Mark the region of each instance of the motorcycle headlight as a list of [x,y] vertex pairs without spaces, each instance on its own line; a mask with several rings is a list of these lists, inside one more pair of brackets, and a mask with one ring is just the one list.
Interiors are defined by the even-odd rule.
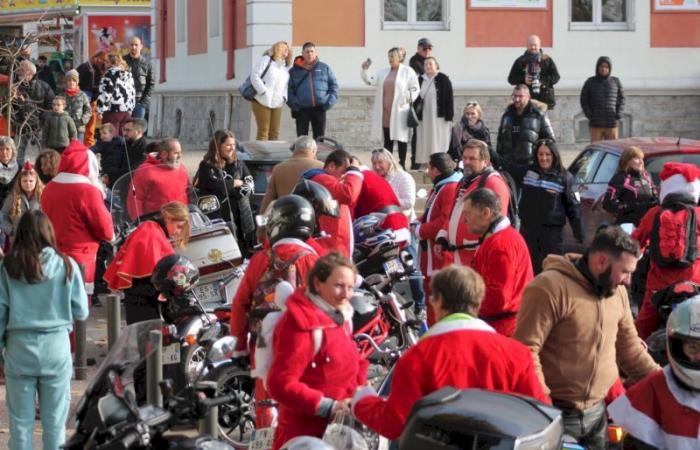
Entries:
[[215,363],[220,362],[231,359],[233,355],[233,352],[236,346],[237,339],[231,336],[224,336],[216,341],[212,346],[207,355],[207,357],[211,363]]
[[410,252],[406,251],[407,250],[402,250],[399,257],[401,261],[404,265],[406,269],[406,272],[409,273],[414,269],[414,259]]

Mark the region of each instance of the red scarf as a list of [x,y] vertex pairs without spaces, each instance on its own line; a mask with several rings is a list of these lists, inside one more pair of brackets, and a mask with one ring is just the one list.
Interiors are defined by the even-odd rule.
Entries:
[[65,93],[66,91],[67,96],[73,97],[73,96],[77,95],[80,91],[80,89],[78,88],[72,89],[66,88]]

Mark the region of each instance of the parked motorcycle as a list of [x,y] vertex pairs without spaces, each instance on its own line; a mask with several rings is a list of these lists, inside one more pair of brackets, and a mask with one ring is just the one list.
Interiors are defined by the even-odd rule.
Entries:
[[[152,405],[137,406],[134,388],[134,372],[153,350],[149,343],[149,335],[152,330],[160,330],[164,324],[158,319],[133,324],[125,328],[103,362],[78,403],[70,415],[75,432],[62,448],[69,450],[90,449],[98,450],[129,449],[209,449],[234,450],[231,446],[210,436],[191,437],[169,433],[174,427],[193,426],[201,418],[205,416],[210,408],[225,404],[234,405],[239,401],[236,396],[216,396],[214,384],[197,382],[175,394],[169,381],[162,382],[163,408]],[[235,348],[235,338],[225,337],[213,345],[207,356],[207,363],[214,364]]]

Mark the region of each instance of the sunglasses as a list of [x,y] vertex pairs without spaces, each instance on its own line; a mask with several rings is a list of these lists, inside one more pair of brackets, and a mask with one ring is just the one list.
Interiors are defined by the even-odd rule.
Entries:
[[470,107],[478,107],[480,106],[479,102],[475,101],[470,101],[468,102],[467,102],[465,107],[469,108]]

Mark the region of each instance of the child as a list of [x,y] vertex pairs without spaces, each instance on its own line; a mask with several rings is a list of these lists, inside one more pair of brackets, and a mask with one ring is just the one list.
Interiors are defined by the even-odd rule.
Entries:
[[40,199],[44,186],[30,161],[26,161],[14,183],[9,194],[5,200],[2,209],[2,221],[0,225],[5,236],[11,242],[14,238],[15,233],[20,219],[26,211],[40,208]]
[[43,128],[42,140],[44,147],[51,148],[61,153],[68,145],[71,140],[77,138],[77,130],[73,120],[65,110],[66,106],[66,99],[62,96],[56,96],[53,101],[52,106],[52,113],[49,114],[45,121]]
[[82,142],[84,138],[85,130],[87,124],[90,120],[92,116],[92,111],[89,98],[79,89],[79,75],[77,70],[70,70],[66,72],[65,79],[66,87],[65,91],[67,104],[66,110],[76,125],[77,131],[77,139]]
[[700,427],[700,296],[695,296],[677,305],[667,320],[667,350],[669,365],[651,374],[631,388],[608,407],[608,411],[615,423],[622,426],[637,442],[635,448],[660,448],[672,450],[697,449],[698,431]]
[[110,188],[121,173],[122,155],[123,157],[125,146],[123,137],[116,136],[114,124],[110,123],[103,123],[99,130],[99,136],[100,138],[92,148],[93,153],[101,156],[101,171],[104,183]]

